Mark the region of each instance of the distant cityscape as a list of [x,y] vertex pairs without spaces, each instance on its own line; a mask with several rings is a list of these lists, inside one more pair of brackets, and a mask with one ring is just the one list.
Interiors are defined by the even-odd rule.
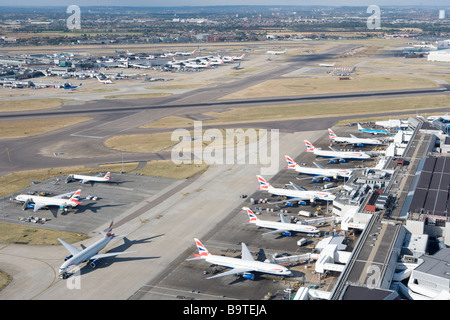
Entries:
[[286,40],[354,38],[397,36],[418,37],[425,39],[447,38],[450,33],[450,20],[447,13],[450,8],[424,7],[419,8],[401,7],[380,7],[380,28],[368,29],[368,21],[373,15],[367,7],[257,6],[214,6],[201,8],[195,7],[80,7],[80,29],[71,29],[67,28],[67,21],[71,15],[65,7],[0,7],[0,46],[23,46],[107,44],[185,43],[244,41]]

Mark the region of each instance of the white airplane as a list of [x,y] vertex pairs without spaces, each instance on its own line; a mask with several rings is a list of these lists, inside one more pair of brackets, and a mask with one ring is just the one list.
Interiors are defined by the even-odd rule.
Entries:
[[337,64],[335,62],[331,64],[327,64],[323,63],[319,64],[320,67],[333,67]]
[[363,138],[359,138],[351,134],[350,133],[350,137],[339,137],[331,130],[333,129],[328,128],[329,135],[328,138],[329,139],[334,142],[345,143],[356,145],[360,146],[361,147],[364,145],[381,145],[383,144],[380,140]]
[[314,202],[318,200],[327,201],[333,201],[336,196],[328,192],[318,191],[313,191],[307,190],[296,185],[291,182],[290,184],[294,189],[275,188],[262,177],[258,175],[257,178],[260,185],[258,189],[267,191],[271,194],[276,195],[288,197],[290,199],[274,202],[271,204],[278,203],[297,201],[307,201]]
[[314,147],[309,141],[305,140],[304,140],[306,147],[306,152],[311,152],[315,154],[317,156],[335,158],[333,159],[338,159],[342,162],[345,162],[346,159],[353,159],[362,160],[369,159],[372,157],[366,153],[362,152],[350,151],[339,151],[334,149],[330,147],[331,150],[324,150]]
[[[29,204],[33,203],[34,205],[33,211],[35,212],[42,208],[50,206],[58,206],[61,210],[69,207],[73,208],[82,203],[80,201],[81,188],[74,193],[71,192],[52,197],[39,196],[23,194],[18,195],[15,199],[20,202],[24,203],[23,208],[26,209]],[[64,199],[64,197],[70,196],[72,195],[70,199]]]
[[188,63],[184,63],[185,67],[188,67],[193,69],[208,68],[210,67],[210,63],[209,62],[205,64]]
[[110,241],[114,239],[125,237],[125,235],[120,235],[116,236],[115,234],[111,233],[113,225],[112,221],[109,227],[106,232],[102,230],[103,238],[99,240],[90,246],[85,248],[81,250],[70,244],[58,238],[60,242],[71,254],[65,258],[65,262],[60,266],[59,271],[59,277],[64,279],[70,276],[74,268],[80,264],[89,261],[92,268],[94,268],[99,264],[99,259],[109,257],[135,252],[136,251],[124,252],[116,252],[99,254],[100,251],[105,248]]
[[104,79],[98,76],[97,77],[98,81],[103,83],[106,84],[111,84],[114,82],[110,79]]
[[303,174],[314,175],[318,178],[322,177],[323,178],[330,178],[337,179],[338,177],[347,178],[351,176],[353,170],[349,169],[328,169],[321,166],[315,163],[316,167],[307,167],[298,165],[293,159],[288,156],[284,156],[287,162],[287,169],[293,169],[298,172]]
[[432,121],[438,120],[444,122],[444,123],[449,122],[450,122],[450,116],[447,112],[445,115],[437,116],[431,116],[427,117],[427,120]]
[[206,248],[198,239],[194,239],[199,253],[194,255],[194,258],[187,259],[188,261],[197,260],[204,260],[211,264],[224,266],[232,269],[206,279],[210,279],[232,275],[242,275],[244,279],[253,280],[254,276],[253,272],[265,273],[282,276],[287,276],[291,275],[291,271],[283,266],[267,262],[256,261],[253,257],[246,245],[242,242],[242,251],[241,258],[225,257],[227,256],[215,255],[211,254]]
[[110,182],[111,180],[111,176],[110,172],[108,172],[103,176],[95,176],[81,175],[73,174],[75,175],[70,175],[69,178],[72,178],[76,180],[81,180],[80,182],[84,184],[84,183],[91,182]]
[[246,54],[245,53],[240,56],[236,56],[226,57],[223,58],[228,58],[232,60],[233,61],[237,61],[242,60],[244,59]]
[[285,218],[283,214],[279,214],[281,222],[273,221],[261,220],[254,214],[250,208],[246,207],[242,209],[246,210],[249,217],[248,223],[254,224],[259,227],[271,229],[275,229],[275,231],[271,231],[263,234],[263,235],[276,234],[281,234],[285,236],[291,236],[291,232],[298,232],[311,234],[315,234],[320,232],[320,230],[313,226],[307,225],[297,224],[291,223]]
[[286,49],[282,51],[272,51],[270,50],[265,53],[269,54],[274,55],[279,55],[283,54],[287,52],[287,49]]
[[382,129],[379,129],[363,128],[358,122],[357,127],[358,125],[358,130],[365,133],[368,133],[376,135],[379,134],[388,134],[390,133],[386,130]]
[[190,56],[196,53],[197,51],[197,49],[194,50],[190,52],[176,52],[175,55],[186,56]]

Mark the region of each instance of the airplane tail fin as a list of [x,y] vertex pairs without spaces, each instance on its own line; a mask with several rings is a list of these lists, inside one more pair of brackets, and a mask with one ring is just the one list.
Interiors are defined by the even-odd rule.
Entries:
[[364,128],[358,123],[357,125],[359,130],[362,130]]
[[261,190],[265,190],[269,189],[270,185],[263,177],[258,175],[257,178],[260,185],[258,189]]
[[200,253],[193,255],[197,258],[205,257],[209,255],[210,254],[208,250],[206,248],[198,239],[194,238],[195,243],[199,252]]
[[287,164],[287,168],[289,169],[293,169],[298,165],[293,159],[288,156],[285,156],[285,157]]
[[111,173],[109,172],[107,172],[104,177],[106,180],[110,181],[111,179]]
[[80,201],[81,189],[78,189],[72,196],[70,199],[72,203],[73,202],[77,204],[77,205],[82,203]]
[[336,138],[338,136],[331,130],[333,129],[328,128],[329,135],[328,138],[329,139],[331,140]]
[[316,149],[308,140],[304,140],[304,142],[306,146],[306,152],[314,152],[315,148]]
[[251,209],[247,207],[243,207],[244,210],[246,210],[249,217],[249,219],[248,223],[252,223],[257,221],[258,220],[257,216],[253,213]]

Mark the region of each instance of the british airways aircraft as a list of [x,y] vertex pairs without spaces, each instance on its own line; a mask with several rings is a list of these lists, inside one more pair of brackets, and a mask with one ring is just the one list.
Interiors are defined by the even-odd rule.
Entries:
[[317,178],[331,178],[336,179],[340,177],[345,178],[349,178],[351,175],[353,170],[349,169],[331,169],[325,168],[315,163],[313,164],[317,167],[311,167],[301,166],[296,163],[293,159],[288,156],[284,156],[287,162],[287,169],[293,169],[298,172],[302,174],[313,175]]
[[73,174],[75,175],[71,175],[68,177],[76,180],[80,180],[81,183],[94,182],[110,182],[111,180],[111,174],[112,173],[108,172],[103,176],[95,176],[81,175]]
[[332,201],[336,198],[332,193],[320,191],[316,191],[306,190],[292,183],[290,184],[294,189],[275,188],[269,183],[261,176],[257,176],[258,181],[260,185],[259,190],[265,190],[271,194],[288,197],[290,199],[272,203],[276,203],[297,201],[307,201],[314,202],[317,200],[328,201]]
[[275,231],[267,232],[262,235],[275,234],[281,234],[285,236],[290,236],[292,231],[295,232],[306,233],[311,234],[315,234],[320,232],[320,230],[313,226],[291,223],[285,218],[283,214],[279,215],[282,222],[263,220],[259,219],[252,211],[249,207],[245,207],[242,209],[246,210],[249,217],[248,223],[253,224],[259,227],[271,229],[275,229]]
[[[24,194],[17,195],[15,199],[20,202],[24,203],[24,211],[28,206],[29,204],[33,204],[33,211],[35,212],[42,208],[52,206],[57,206],[61,209],[64,209],[68,207],[72,208],[77,206],[81,204],[80,199],[81,190],[77,190],[74,194],[73,192],[51,197],[39,196]],[[64,197],[72,195],[70,199],[64,199]]]
[[198,239],[194,239],[196,245],[199,253],[194,255],[194,258],[187,259],[188,261],[197,260],[204,260],[208,263],[227,267],[232,269],[206,279],[210,279],[232,275],[242,275],[244,279],[253,280],[254,276],[253,272],[265,273],[282,276],[287,276],[291,275],[291,271],[283,266],[267,262],[263,262],[255,260],[246,245],[242,242],[242,253],[241,258],[225,257],[227,256],[215,255],[211,254],[206,248]]
[[340,137],[335,134],[332,130],[332,129],[328,128],[329,135],[328,138],[329,139],[334,142],[339,142],[361,146],[366,145],[380,145],[383,143],[379,140],[373,139],[359,138],[353,135],[350,135],[350,137]]
[[314,147],[309,141],[305,140],[304,140],[306,147],[306,152],[311,152],[315,154],[316,156],[327,157],[338,159],[342,162],[345,162],[346,159],[364,160],[369,159],[372,157],[368,154],[364,152],[348,151],[339,151],[334,149],[330,147],[331,150],[324,150]]
[[116,235],[112,233],[113,223],[112,221],[109,227],[106,232],[102,230],[103,238],[99,240],[90,246],[85,248],[81,250],[70,244],[58,238],[61,244],[69,251],[70,255],[66,257],[64,262],[59,269],[59,274],[60,278],[64,279],[70,276],[75,267],[84,262],[89,262],[90,266],[94,269],[98,264],[100,259],[134,252],[136,251],[128,252],[120,252],[104,253],[100,254],[99,252],[106,247],[111,240],[114,239],[125,237],[125,235]]

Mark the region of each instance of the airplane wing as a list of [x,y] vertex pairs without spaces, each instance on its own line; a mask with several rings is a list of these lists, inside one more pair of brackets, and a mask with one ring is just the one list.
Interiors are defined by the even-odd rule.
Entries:
[[34,207],[33,211],[36,212],[40,209],[46,206],[46,204],[39,202],[34,201]]
[[70,192],[54,196],[51,198],[59,199],[67,197],[71,197],[76,191],[72,191]]
[[291,198],[284,200],[277,201],[273,202],[267,202],[270,204],[274,204],[290,202],[301,201],[309,200],[309,198],[302,198],[298,197],[296,198]]
[[299,191],[305,191],[307,190],[303,188],[291,182],[290,181],[290,185],[295,189]]
[[266,235],[275,234],[287,232],[291,231],[287,229],[276,229],[276,230],[264,233],[261,235]]
[[97,254],[91,257],[90,260],[94,260],[104,258],[111,257],[119,255],[133,253],[137,251],[129,251],[127,252],[115,252],[111,253]]
[[283,214],[279,214],[281,221],[281,222],[286,223],[290,223]]
[[75,255],[82,251],[72,245],[66,242],[59,238],[58,237],[58,241],[73,255]]
[[229,270],[214,276],[209,277],[206,279],[211,279],[220,277],[232,275],[245,273],[248,272],[255,271],[252,269],[244,269],[234,268],[236,269]]

